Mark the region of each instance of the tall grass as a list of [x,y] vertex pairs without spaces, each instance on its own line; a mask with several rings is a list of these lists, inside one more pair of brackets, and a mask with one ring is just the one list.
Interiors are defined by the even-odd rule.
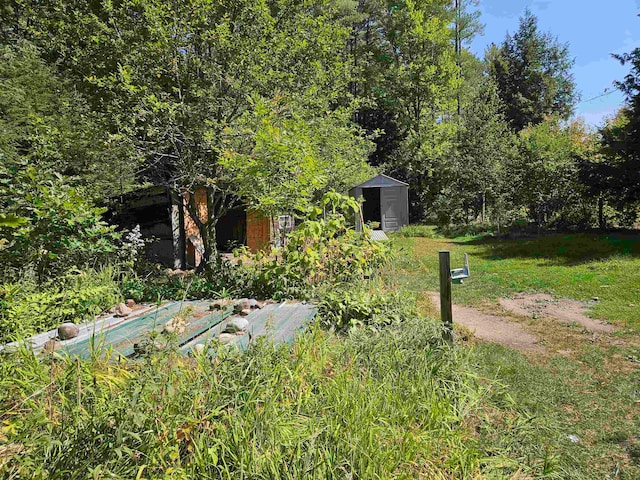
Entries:
[[[42,363],[26,350],[3,359],[0,368],[0,417],[2,432],[0,439],[0,478],[284,478],[288,479],[341,478],[472,478],[490,473],[496,465],[508,464],[506,456],[489,456],[479,448],[468,422],[485,389],[466,369],[463,353],[440,342],[440,330],[435,323],[421,318],[374,334],[360,329],[343,339],[316,328],[301,337],[291,346],[276,347],[258,340],[245,355],[223,349],[191,358],[164,352],[135,363],[119,364],[97,356],[87,361],[64,359]],[[520,463],[515,469],[530,468]]]

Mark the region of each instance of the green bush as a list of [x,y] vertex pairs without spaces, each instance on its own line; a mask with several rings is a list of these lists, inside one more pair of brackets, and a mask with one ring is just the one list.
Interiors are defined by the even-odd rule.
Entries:
[[406,237],[410,238],[415,237],[435,238],[440,237],[436,230],[436,227],[431,225],[409,225],[402,227],[399,231],[394,234],[395,236]]
[[38,285],[27,282],[0,285],[0,343],[26,337],[53,328],[64,322],[79,322],[91,319],[97,314],[119,302],[121,297],[113,268],[106,268],[100,271],[72,272],[50,284]]
[[324,195],[320,207],[315,207],[308,212],[308,217],[288,237],[284,247],[250,257],[256,275],[254,289],[260,296],[279,298],[311,298],[319,287],[359,281],[373,275],[376,269],[384,265],[390,253],[382,243],[371,241],[367,231],[357,233],[350,225],[348,219],[360,212],[358,203],[352,198],[331,192]]
[[55,277],[65,276],[67,272],[76,269],[84,270],[110,264],[116,257],[116,242],[120,236],[112,226],[108,226],[102,219],[103,209],[96,207],[88,200],[83,192],[71,187],[59,178],[43,181],[41,174],[33,169],[27,169],[10,185],[17,191],[9,193],[14,199],[6,213],[17,215],[27,220],[16,227],[8,228],[0,227],[0,237],[5,238],[5,245],[0,250],[0,261],[3,265],[2,281],[15,281],[26,276],[34,276],[39,283],[43,284]]
[[155,302],[161,300],[197,299],[210,298],[235,297],[256,296],[254,285],[256,281],[256,273],[251,267],[240,265],[234,265],[227,260],[222,259],[202,274],[194,271],[176,271],[162,268],[158,265],[143,272],[125,275],[121,281],[121,287],[124,298],[131,298],[139,302],[144,301]]
[[485,223],[479,222],[475,222],[467,224],[453,225],[443,226],[438,228],[438,233],[447,238],[453,238],[467,236],[492,235],[496,230],[496,226],[486,222]]
[[321,293],[318,304],[320,317],[325,326],[340,331],[365,326],[376,329],[381,327],[399,324],[410,319],[418,317],[415,294],[396,289],[387,290],[363,283],[358,285],[351,284],[340,286],[334,286]]

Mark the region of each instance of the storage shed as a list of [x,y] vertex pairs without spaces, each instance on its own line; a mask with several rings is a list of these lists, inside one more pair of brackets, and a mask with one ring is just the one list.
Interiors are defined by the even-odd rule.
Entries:
[[378,222],[382,231],[396,231],[409,224],[408,184],[383,174],[380,174],[352,188],[349,193],[353,198],[363,198],[362,211],[362,218],[356,218],[356,228],[360,231],[362,220],[367,224],[373,222]]

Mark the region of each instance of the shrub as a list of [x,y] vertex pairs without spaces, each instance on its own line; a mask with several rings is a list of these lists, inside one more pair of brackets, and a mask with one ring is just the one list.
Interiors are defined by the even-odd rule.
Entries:
[[4,268],[2,275],[4,281],[15,280],[34,273],[39,283],[44,283],[53,277],[64,276],[69,270],[78,269],[97,268],[110,262],[115,255],[117,241],[119,234],[102,220],[103,209],[94,206],[82,192],[68,185],[58,178],[42,182],[39,174],[30,168],[10,185],[18,190],[10,195],[15,199],[7,213],[21,216],[26,220],[18,226],[10,228],[0,227],[0,237],[6,238],[6,243],[0,251],[0,260]]
[[185,298],[192,299],[231,297],[257,296],[254,287],[256,275],[252,268],[241,265],[234,265],[227,260],[222,259],[217,263],[212,265],[205,273],[174,271],[170,269],[164,269],[157,265],[143,273],[125,275],[120,283],[124,298],[131,298],[137,301],[147,301],[172,300]]
[[431,225],[417,225],[409,225],[402,227],[399,231],[393,234],[402,237],[415,237],[436,238],[439,236],[436,230],[436,227]]
[[396,325],[418,316],[415,296],[411,293],[396,289],[386,290],[362,283],[358,285],[349,284],[338,287],[333,287],[322,293],[318,302],[320,318],[325,326],[340,331],[365,326],[375,329],[386,326]]
[[351,216],[359,214],[359,205],[355,199],[331,192],[322,197],[321,208],[317,207],[307,212],[308,216],[287,238],[285,246],[280,249],[275,248],[266,254],[259,254],[250,259],[255,262],[256,282],[254,289],[263,295],[278,298],[310,298],[318,287],[358,281],[370,276],[385,263],[389,252],[383,244],[371,240],[367,231],[357,232],[349,225],[348,220]]
[[0,285],[0,343],[21,338],[25,338],[36,333],[57,327],[62,322],[78,322],[91,319],[96,315],[120,301],[120,293],[113,269],[107,268],[99,271],[72,272],[52,283],[41,285],[26,282]]

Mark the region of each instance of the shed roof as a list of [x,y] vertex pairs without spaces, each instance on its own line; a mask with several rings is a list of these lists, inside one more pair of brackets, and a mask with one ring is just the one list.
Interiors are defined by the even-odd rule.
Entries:
[[380,174],[360,184],[353,187],[353,189],[358,188],[366,188],[389,187],[406,187],[410,186],[406,183],[383,174]]

